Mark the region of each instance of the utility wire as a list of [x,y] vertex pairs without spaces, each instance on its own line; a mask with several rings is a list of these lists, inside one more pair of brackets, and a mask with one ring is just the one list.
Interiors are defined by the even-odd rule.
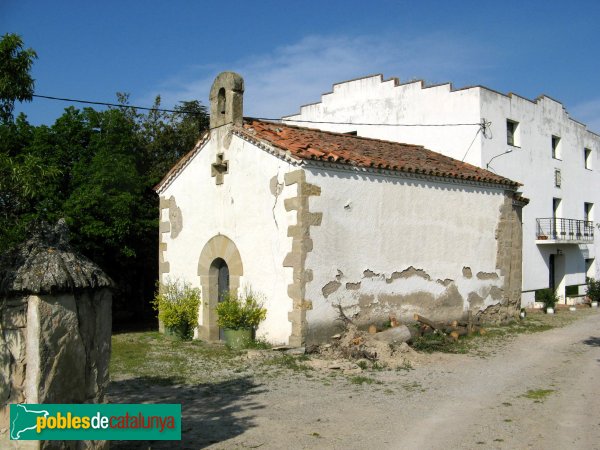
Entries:
[[[275,118],[264,118],[260,117],[256,120],[261,120],[277,122],[292,122],[303,123],[326,124],[361,126],[381,126],[414,127],[436,127],[459,126],[479,126],[481,132],[481,127],[487,126],[483,122],[479,123],[454,123],[432,124],[417,124],[419,123],[407,124],[375,123],[364,123],[342,122],[326,121],[285,119]],[[129,108],[152,111],[187,114],[205,114],[197,111],[179,110],[160,108],[136,106],[132,105],[76,99],[58,97],[34,94],[33,97],[59,101],[88,104],[124,108]]]
[[381,123],[365,123],[343,122],[322,121],[308,120],[300,120],[285,118],[281,119],[277,119],[257,118],[260,120],[281,120],[284,122],[289,122],[327,124],[351,125],[360,126],[387,126],[418,127],[434,127],[457,126],[481,126],[481,123],[455,123],[433,124],[419,124],[415,123],[411,124],[403,124]]
[[78,103],[98,105],[115,107],[126,108],[131,108],[152,111],[169,112],[174,113],[197,114],[205,114],[197,111],[176,110],[160,108],[146,107],[136,106],[125,104],[120,104],[104,102],[93,101],[74,99],[57,97],[41,95],[33,94],[33,97],[62,101]]
[[461,161],[464,162],[465,159],[472,146],[480,132],[485,138],[489,138],[487,132],[491,123],[482,118],[481,122],[478,124],[479,128],[475,134],[474,138],[473,139],[467,149]]

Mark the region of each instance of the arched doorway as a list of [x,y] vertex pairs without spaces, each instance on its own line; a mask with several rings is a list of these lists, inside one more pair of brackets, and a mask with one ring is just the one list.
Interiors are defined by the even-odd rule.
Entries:
[[240,284],[240,278],[243,274],[243,267],[239,252],[234,242],[226,236],[219,234],[210,239],[203,248],[198,263],[198,273],[202,290],[202,303],[198,331],[198,338],[209,341],[216,341],[222,338],[216,319],[216,304],[223,299],[224,293],[229,292],[235,295]]
[[[212,276],[211,278],[216,281],[217,302],[221,302],[225,300],[230,290],[229,267],[223,258],[216,258],[211,265],[210,272]],[[224,340],[224,333],[222,328],[219,328],[219,340]]]

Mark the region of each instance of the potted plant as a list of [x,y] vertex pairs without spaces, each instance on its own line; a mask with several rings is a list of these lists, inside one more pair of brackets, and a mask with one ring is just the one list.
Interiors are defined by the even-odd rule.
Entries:
[[546,289],[542,289],[538,291],[538,296],[537,300],[542,301],[546,310],[546,314],[554,314],[554,309],[556,304],[558,300],[553,289],[548,288]]
[[217,322],[218,326],[224,329],[224,335],[226,344],[233,349],[240,349],[245,347],[252,341],[254,332],[258,326],[266,317],[267,312],[263,305],[263,299],[261,295],[256,293],[249,288],[246,288],[241,295],[235,295],[231,293],[226,293],[224,300],[218,303],[216,307],[217,315]]
[[183,340],[187,340],[192,338],[194,329],[198,324],[198,312],[201,301],[200,296],[200,289],[192,287],[190,283],[178,280],[159,285],[159,287],[153,301],[153,308],[158,311],[158,318],[164,324],[166,333],[177,337]]
[[597,308],[600,300],[600,280],[596,280],[588,277],[586,280],[587,284],[586,293],[587,297],[590,299],[590,303],[591,307]]

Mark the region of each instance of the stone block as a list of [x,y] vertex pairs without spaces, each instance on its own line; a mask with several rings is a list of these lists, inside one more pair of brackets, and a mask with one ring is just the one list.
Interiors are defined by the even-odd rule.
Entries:
[[302,199],[299,197],[293,197],[284,200],[284,206],[286,211],[300,210],[302,206]]
[[304,182],[305,180],[305,174],[304,170],[300,169],[284,174],[284,182],[286,186],[288,186],[292,184]]
[[67,294],[58,296],[44,296],[39,303],[39,355],[40,383],[38,387],[38,403],[79,403],[85,400],[85,386],[86,352],[79,330],[79,323],[74,295]]
[[299,195],[306,196],[320,196],[321,192],[321,188],[319,186],[308,183],[304,183],[300,185],[299,194]]

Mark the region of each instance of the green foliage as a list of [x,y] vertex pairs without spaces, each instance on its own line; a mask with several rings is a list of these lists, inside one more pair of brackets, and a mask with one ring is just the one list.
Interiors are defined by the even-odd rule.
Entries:
[[159,286],[158,290],[153,301],[153,308],[158,311],[158,318],[166,327],[178,330],[181,338],[191,338],[191,334],[198,323],[198,310],[201,302],[199,289],[192,287],[189,283],[176,280]]
[[263,299],[261,295],[255,292],[250,288],[246,288],[242,294],[237,296],[228,293],[223,301],[218,303],[216,307],[217,315],[217,323],[219,327],[231,329],[255,329],[266,317],[267,310],[263,306]]
[[361,385],[364,384],[369,384],[369,385],[374,383],[381,384],[381,383],[376,381],[375,379],[369,377],[357,375],[350,378],[349,381],[353,384]]
[[276,366],[297,372],[304,372],[312,370],[308,365],[302,364],[302,362],[307,360],[301,358],[290,355],[283,355],[276,357],[267,359],[262,363],[266,366]]
[[539,389],[535,390],[529,390],[524,394],[521,396],[525,398],[531,399],[537,402],[541,402],[544,400],[551,394],[556,391],[550,389]]
[[[36,52],[23,49],[23,43],[17,35],[5,35],[0,41],[0,114],[6,117],[0,121],[0,254],[24,241],[31,227],[42,221],[54,223],[63,216],[69,225],[72,245],[99,265],[116,281],[117,289],[113,297],[113,316],[116,322],[151,316],[150,301],[153,297],[157,271],[158,235],[158,197],[152,189],[179,158],[192,149],[202,133],[208,129],[208,116],[205,107],[197,101],[183,102],[174,108],[179,112],[167,113],[154,110],[143,114],[129,106],[127,94],[117,94],[118,100],[123,106],[100,111],[90,108],[68,107],[53,125],[31,126],[23,114],[12,120],[13,101],[29,99],[33,91],[33,79],[28,75]],[[160,97],[154,105],[160,106]]]
[[257,338],[259,339],[254,339],[247,343],[246,348],[249,349],[263,350],[267,350],[272,348],[272,345],[263,338]]
[[546,308],[554,308],[558,300],[555,291],[552,289],[549,288],[545,289],[541,289],[536,291],[535,296],[536,301],[544,302]]
[[592,301],[600,301],[600,280],[596,280],[593,278],[589,278],[589,276],[586,280],[587,283],[586,294],[591,300]]
[[24,49],[21,37],[17,34],[7,33],[0,38],[0,122],[4,123],[13,121],[13,111],[15,101],[30,101],[34,92],[34,81],[30,74],[30,70],[33,64],[33,60],[37,58],[36,52],[31,49]]
[[25,149],[33,142],[35,135],[35,128],[30,125],[23,115],[19,115],[15,122],[0,123],[0,252],[5,251],[16,243],[24,240],[26,236],[26,231],[31,223],[41,219],[35,212],[39,198],[47,190],[47,186],[60,176],[60,169],[54,165],[47,165],[45,159]]
[[468,349],[463,339],[455,342],[442,334],[434,333],[426,334],[413,340],[412,346],[415,350],[427,353],[439,352],[446,353],[466,353]]

